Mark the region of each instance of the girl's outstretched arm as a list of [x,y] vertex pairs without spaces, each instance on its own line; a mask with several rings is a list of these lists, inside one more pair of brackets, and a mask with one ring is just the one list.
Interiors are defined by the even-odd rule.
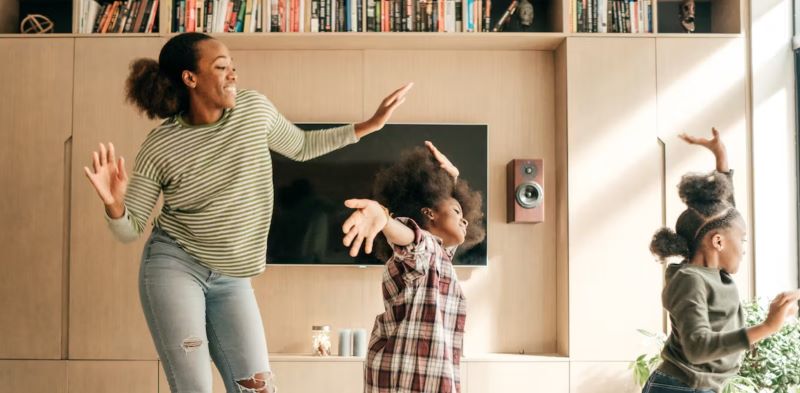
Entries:
[[716,161],[716,171],[722,173],[728,173],[729,169],[726,148],[720,137],[719,131],[715,128],[712,127],[712,138],[702,138],[689,135],[685,133],[680,134],[679,137],[689,144],[702,146],[710,150],[714,154]]
[[414,232],[409,227],[390,217],[388,210],[375,201],[367,199],[350,199],[344,202],[348,208],[356,209],[343,224],[342,228],[344,235],[343,244],[350,249],[350,256],[356,257],[363,243],[364,250],[367,254],[371,253],[373,242],[378,233],[382,232],[390,243],[401,246],[408,245],[414,241]]

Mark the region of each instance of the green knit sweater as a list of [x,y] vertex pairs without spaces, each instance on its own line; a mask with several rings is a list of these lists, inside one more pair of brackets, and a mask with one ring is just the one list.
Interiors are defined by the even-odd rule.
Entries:
[[132,241],[144,231],[148,218],[160,195],[164,197],[164,205],[154,224],[167,232],[187,252],[209,269],[234,277],[250,277],[265,269],[267,238],[273,209],[273,188],[270,149],[296,161],[308,160],[357,141],[353,125],[318,131],[307,132],[299,129],[282,116],[266,97],[254,91],[243,90],[237,94],[235,108],[225,110],[220,120],[212,124],[195,126],[187,124],[178,116],[172,117],[150,132],[138,153],[125,200],[125,215],[118,219],[108,219],[112,231],[122,241]]

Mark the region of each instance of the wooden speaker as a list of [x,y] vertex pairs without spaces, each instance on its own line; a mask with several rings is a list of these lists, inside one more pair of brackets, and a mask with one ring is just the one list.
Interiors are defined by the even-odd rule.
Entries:
[[544,176],[543,159],[514,159],[507,164],[507,223],[538,223],[544,221]]

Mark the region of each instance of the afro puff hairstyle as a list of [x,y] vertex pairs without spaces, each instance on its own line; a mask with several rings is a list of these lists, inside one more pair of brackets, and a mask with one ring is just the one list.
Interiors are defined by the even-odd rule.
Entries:
[[715,171],[709,174],[690,173],[683,176],[678,186],[679,196],[687,206],[676,221],[675,230],[665,227],[658,230],[654,235],[650,244],[650,251],[663,261],[666,257],[677,256],[689,259],[696,253],[701,241],[706,234],[713,230],[730,228],[735,220],[741,220],[741,216],[735,207],[732,182],[729,176]]
[[[404,152],[398,162],[378,172],[373,188],[373,196],[382,205],[389,209],[395,216],[411,218],[426,230],[430,223],[422,213],[423,207],[433,208],[450,196],[461,204],[463,216],[469,223],[463,246],[468,248],[481,242],[486,237],[483,223],[482,198],[480,193],[471,189],[465,180],[454,182],[452,177],[440,167],[439,163],[427,148],[415,147]],[[389,254],[387,247],[378,246],[377,250],[379,258],[387,258]],[[387,242],[377,242],[382,246]]]

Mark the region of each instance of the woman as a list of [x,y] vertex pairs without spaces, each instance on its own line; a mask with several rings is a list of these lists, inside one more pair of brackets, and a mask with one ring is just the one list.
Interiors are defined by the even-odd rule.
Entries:
[[374,115],[365,122],[321,131],[303,132],[285,119],[266,97],[254,91],[236,91],[237,77],[229,51],[221,42],[201,33],[186,33],[171,38],[162,49],[158,60],[140,59],[133,62],[127,84],[127,98],[150,118],[167,119],[149,133],[138,154],[130,181],[122,157],[117,159],[113,144],[99,146],[99,152],[93,152],[93,167],[83,169],[102,200],[111,230],[121,241],[132,241],[144,232],[148,216],[162,193],[165,201],[143,253],[139,281],[142,306],[172,392],[211,392],[211,359],[218,367],[228,392],[273,392],[266,340],[250,277],[263,272],[273,199],[270,150],[302,162],[355,142],[360,138],[383,127],[395,109],[404,102],[410,83],[385,98]]

